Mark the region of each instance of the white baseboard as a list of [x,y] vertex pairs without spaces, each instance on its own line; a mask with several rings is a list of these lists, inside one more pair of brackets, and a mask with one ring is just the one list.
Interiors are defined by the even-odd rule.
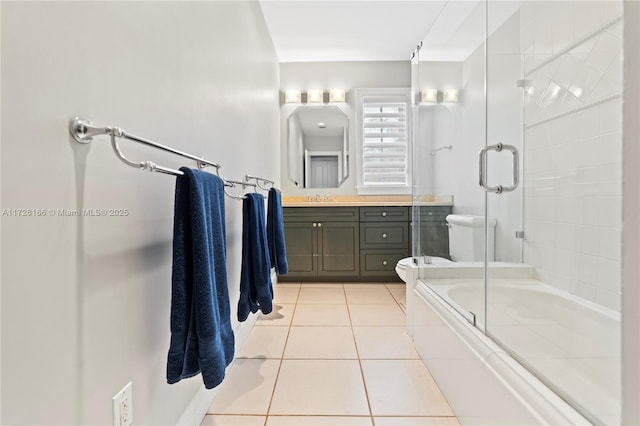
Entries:
[[[208,389],[201,387],[197,393],[182,414],[176,424],[179,426],[199,426],[202,422],[207,413],[207,411],[218,393],[218,388]],[[238,329],[234,331],[236,352],[243,347],[259,316],[257,315],[250,315],[246,322],[241,323]],[[273,269],[271,275],[274,286],[277,284],[277,276]],[[230,370],[225,374],[229,375]]]

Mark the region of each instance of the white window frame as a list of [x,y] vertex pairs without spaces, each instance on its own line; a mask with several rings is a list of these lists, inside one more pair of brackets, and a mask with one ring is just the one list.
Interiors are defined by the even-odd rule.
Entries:
[[[412,129],[411,125],[412,114],[411,93],[409,88],[364,88],[355,90],[356,104],[356,122],[357,168],[357,182],[356,189],[357,193],[363,195],[408,194],[412,194]],[[407,180],[406,185],[378,185],[364,184],[363,168],[363,101],[365,96],[387,96],[404,97],[406,102],[407,142]]]

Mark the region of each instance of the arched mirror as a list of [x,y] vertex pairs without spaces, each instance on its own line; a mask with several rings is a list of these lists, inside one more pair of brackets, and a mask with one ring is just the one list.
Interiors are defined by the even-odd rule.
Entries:
[[336,188],[345,180],[349,172],[348,149],[348,118],[342,110],[335,106],[304,106],[296,108],[288,119],[288,138],[287,142],[288,158],[288,177],[298,188]]

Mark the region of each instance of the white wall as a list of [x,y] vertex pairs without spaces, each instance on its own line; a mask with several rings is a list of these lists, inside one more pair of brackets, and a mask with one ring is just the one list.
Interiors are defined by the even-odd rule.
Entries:
[[305,91],[309,89],[323,89],[328,90],[332,88],[344,89],[347,91],[345,103],[330,104],[337,106],[347,115],[349,123],[349,175],[339,188],[297,188],[287,177],[288,160],[287,155],[287,120],[291,113],[303,104],[281,104],[281,162],[282,190],[285,195],[310,195],[314,194],[351,195],[356,195],[357,174],[356,145],[355,88],[405,88],[410,86],[410,61],[369,62],[324,62],[280,63],[280,87],[282,92],[289,89],[295,89]]
[[[460,108],[459,104],[450,104],[444,103],[430,104],[422,103],[418,108],[418,134],[414,143],[414,165],[417,169],[414,175],[417,194],[427,195],[437,193],[438,195],[455,194],[456,187],[455,183],[456,179],[451,170],[459,169],[453,163],[457,157],[457,151],[463,148],[463,143],[459,120]],[[462,89],[462,62],[437,62],[421,61],[419,68],[419,89],[428,88],[441,90],[446,89]],[[452,144],[453,150],[440,150],[433,157],[431,153],[434,149]]]
[[[130,211],[126,217],[2,217],[2,424],[111,424],[111,397],[126,383],[132,380],[135,424],[173,424],[203,384],[199,376],[170,386],[166,384],[166,359],[168,351],[174,183],[174,177],[137,171],[116,160],[106,137],[99,137],[90,145],[80,145],[71,140],[67,132],[68,118],[81,113],[99,124],[120,126],[133,133],[222,163],[222,175],[239,180],[245,172],[277,180],[279,175],[279,124],[277,59],[258,2],[2,2],[2,207],[55,209],[120,208]],[[228,198],[226,210],[229,284],[233,319],[237,302],[241,249],[241,204]],[[135,160],[153,160],[169,167],[194,164],[122,141],[122,149]]]
[[[533,93],[525,102],[525,233],[524,260],[535,267],[539,278],[550,284],[615,310],[620,310],[621,296],[621,283],[622,125],[622,103],[619,98],[575,113],[567,113],[576,107],[622,90],[622,25],[613,27],[542,68],[529,76]],[[526,71],[622,13],[622,2],[614,1],[592,2],[568,2],[527,2],[522,10],[522,47]],[[582,88],[582,98],[553,99],[544,95],[544,89],[555,85],[559,87],[562,95],[569,87]],[[573,30],[569,31],[566,24],[573,21]],[[568,114],[552,119],[563,113]]]

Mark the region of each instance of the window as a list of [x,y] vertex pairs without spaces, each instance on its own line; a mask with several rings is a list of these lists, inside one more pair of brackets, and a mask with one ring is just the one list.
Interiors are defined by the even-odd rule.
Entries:
[[410,155],[409,132],[409,100],[408,89],[359,89],[356,94],[358,111],[357,110],[359,157],[358,193],[386,193],[390,192],[399,193],[410,192]]

